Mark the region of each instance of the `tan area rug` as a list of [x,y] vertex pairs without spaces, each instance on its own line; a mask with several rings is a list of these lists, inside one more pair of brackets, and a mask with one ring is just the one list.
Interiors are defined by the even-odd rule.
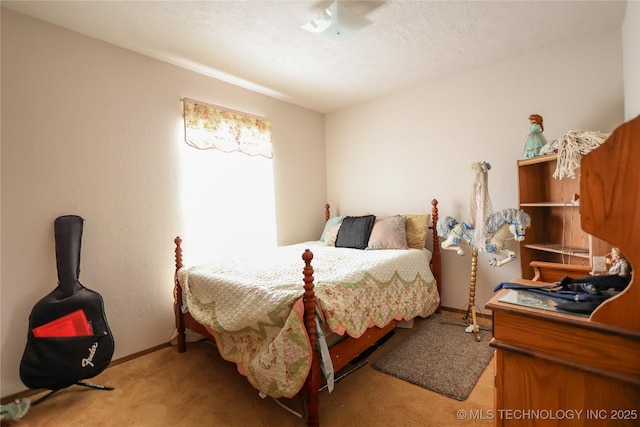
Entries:
[[373,364],[375,369],[424,388],[461,401],[466,399],[493,356],[494,349],[488,345],[492,335],[490,331],[480,329],[482,339],[479,343],[473,333],[465,333],[466,322],[439,315],[435,315],[428,321]]

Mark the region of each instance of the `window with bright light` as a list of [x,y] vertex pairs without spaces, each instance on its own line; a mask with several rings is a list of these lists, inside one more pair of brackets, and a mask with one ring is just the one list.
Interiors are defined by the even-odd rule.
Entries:
[[180,148],[182,167],[182,200],[185,242],[189,244],[189,263],[204,263],[209,260],[245,254],[250,250],[263,250],[276,245],[275,209],[271,148],[271,128],[268,120],[190,100],[185,100],[185,141]]

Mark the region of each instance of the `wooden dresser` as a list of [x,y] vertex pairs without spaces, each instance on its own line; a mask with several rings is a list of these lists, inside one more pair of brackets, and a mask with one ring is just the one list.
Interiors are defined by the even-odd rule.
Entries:
[[592,322],[588,318],[498,301],[510,290],[502,290],[486,306],[493,311],[493,339],[491,345],[496,348],[495,365],[495,426],[640,426],[640,332]]
[[[640,287],[633,272],[632,280],[626,290],[602,304],[588,317],[565,313],[548,308],[545,304],[533,304],[513,290],[502,290],[489,301],[487,308],[493,311],[493,338],[491,344],[496,349],[495,366],[495,401],[494,418],[496,426],[640,426]],[[618,127],[603,145],[587,154],[581,161],[580,206],[582,228],[587,232],[621,249],[634,269],[640,269],[640,144],[640,117]]]

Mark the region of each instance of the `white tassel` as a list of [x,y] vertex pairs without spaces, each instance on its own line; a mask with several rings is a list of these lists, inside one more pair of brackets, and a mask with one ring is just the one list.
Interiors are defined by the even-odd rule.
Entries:
[[488,189],[488,171],[491,167],[490,163],[482,162],[475,162],[470,166],[475,173],[475,177],[471,196],[470,211],[470,218],[469,225],[474,228],[474,241],[473,246],[480,251],[485,250],[485,227],[487,218],[493,213],[492,205]]
[[603,143],[608,138],[609,134],[594,131],[576,130],[572,130],[561,136],[558,142],[558,150],[557,165],[553,177],[557,179],[562,179],[566,177],[575,178],[575,170],[579,168],[581,160],[583,156]]

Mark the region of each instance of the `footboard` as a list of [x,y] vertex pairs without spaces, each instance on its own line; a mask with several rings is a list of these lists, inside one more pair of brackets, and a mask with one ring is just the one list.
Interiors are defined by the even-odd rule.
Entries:
[[[305,389],[307,397],[308,426],[319,426],[319,400],[318,393],[324,382],[324,378],[320,366],[320,356],[317,350],[317,335],[315,319],[315,312],[316,300],[314,290],[313,268],[310,264],[314,254],[308,249],[301,255],[304,262],[303,274],[304,290],[303,298],[304,308],[304,323],[313,351],[311,368],[305,383]],[[191,330],[214,341],[216,340],[203,325],[199,323],[187,312],[183,312],[183,290],[178,278],[178,270],[183,267],[182,252],[182,240],[179,236],[174,239],[175,247],[174,298],[174,308],[175,324],[177,333],[178,353],[186,352],[186,329]]]

